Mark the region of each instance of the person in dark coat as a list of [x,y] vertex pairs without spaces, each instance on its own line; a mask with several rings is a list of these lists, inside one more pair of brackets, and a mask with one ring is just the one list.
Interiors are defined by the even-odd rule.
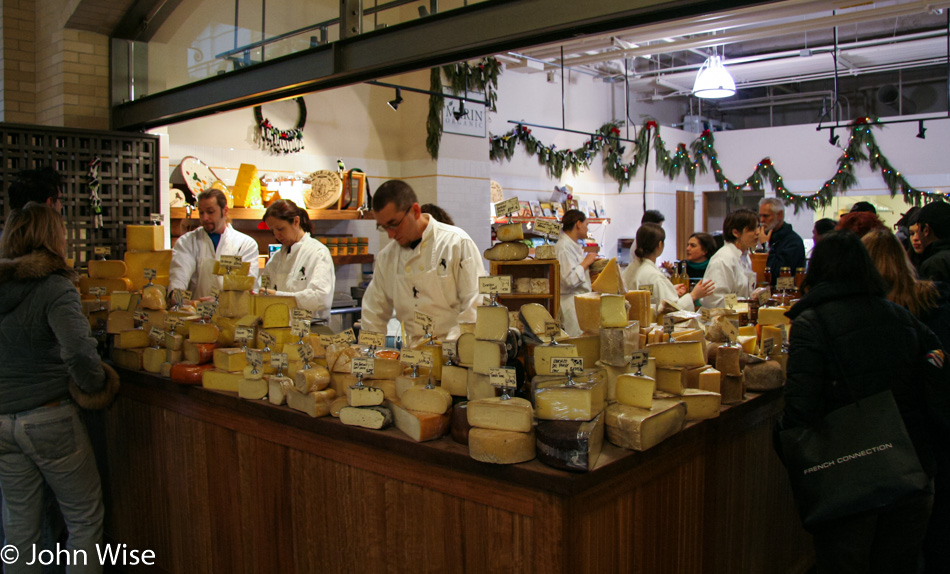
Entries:
[[917,218],[917,234],[923,247],[922,261],[919,268],[922,278],[950,283],[950,203],[942,201],[935,201],[921,208]]
[[781,200],[774,198],[763,198],[759,204],[759,218],[761,225],[757,240],[761,244],[768,243],[768,256],[766,264],[771,273],[771,281],[773,288],[780,276],[781,267],[787,267],[794,274],[798,268],[804,268],[806,264],[806,257],[803,240],[793,229],[791,224],[784,221],[785,213],[785,207]]
[[[812,427],[830,413],[862,398],[891,389],[924,471],[932,477],[935,465],[933,451],[935,423],[943,430],[950,412],[950,390],[943,364],[944,353],[936,336],[907,310],[885,299],[889,289],[857,236],[849,231],[837,231],[827,234],[815,248],[803,286],[804,296],[787,314],[792,320],[784,412],[778,428]],[[915,572],[932,502],[931,492],[918,492],[881,509],[825,521],[809,526],[815,541],[817,572]]]

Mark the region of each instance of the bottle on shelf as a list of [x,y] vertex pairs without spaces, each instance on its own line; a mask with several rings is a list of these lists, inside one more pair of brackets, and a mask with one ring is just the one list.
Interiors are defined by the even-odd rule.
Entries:
[[688,286],[689,288],[690,282],[690,278],[688,274],[687,269],[686,261],[684,260],[679,262],[680,283]]
[[772,276],[770,268],[766,267],[762,274],[762,281],[759,282],[758,287],[771,287],[772,281]]
[[801,291],[801,286],[804,280],[806,273],[806,267],[797,267],[795,274],[795,286],[796,290]]

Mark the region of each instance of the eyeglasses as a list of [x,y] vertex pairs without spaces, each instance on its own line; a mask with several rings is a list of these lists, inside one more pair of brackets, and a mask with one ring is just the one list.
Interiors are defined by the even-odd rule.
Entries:
[[411,204],[404,213],[402,218],[396,223],[386,224],[377,224],[376,229],[381,232],[391,231],[397,229],[403,222],[412,208]]

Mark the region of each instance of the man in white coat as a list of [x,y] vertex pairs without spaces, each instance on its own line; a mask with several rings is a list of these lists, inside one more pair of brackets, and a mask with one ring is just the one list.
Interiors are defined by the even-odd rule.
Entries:
[[585,214],[581,210],[567,210],[562,218],[562,232],[555,246],[560,270],[560,292],[559,317],[562,329],[570,336],[578,336],[582,334],[575,311],[574,296],[590,292],[592,288],[589,267],[597,258],[597,253],[584,253],[583,249],[578,243],[579,239],[586,238],[588,231],[588,225]]
[[759,217],[754,211],[747,209],[739,209],[726,216],[723,229],[724,246],[715,253],[708,263],[704,279],[714,281],[715,287],[713,293],[702,298],[702,306],[710,308],[719,308],[724,307],[725,294],[735,294],[740,298],[750,297],[755,280],[755,273],[752,269],[748,251],[756,245]]
[[212,288],[222,286],[222,278],[213,274],[214,262],[224,255],[239,255],[243,261],[250,263],[250,273],[255,277],[259,277],[258,251],[258,243],[249,236],[235,230],[227,221],[228,214],[227,199],[222,191],[215,189],[210,189],[199,194],[197,204],[201,227],[182,235],[174,245],[169,274],[169,294],[172,289],[186,289],[192,292],[192,298],[196,300],[212,297]]
[[372,279],[362,300],[361,328],[368,331],[385,333],[387,323],[394,315],[402,324],[407,337],[406,346],[421,342],[425,331],[415,322],[415,311],[421,312],[433,318],[430,334],[441,340],[457,338],[460,333],[459,322],[475,322],[477,307],[482,299],[478,286],[478,277],[485,274],[481,253],[472,239],[461,228],[441,223],[422,212],[415,193],[409,185],[399,180],[390,180],[379,186],[373,198],[373,207],[379,230],[387,233],[391,240],[377,255]]

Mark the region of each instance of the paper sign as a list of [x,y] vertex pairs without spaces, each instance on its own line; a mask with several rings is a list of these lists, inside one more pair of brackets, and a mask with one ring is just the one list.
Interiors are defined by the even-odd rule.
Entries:
[[736,293],[729,293],[724,295],[724,303],[727,309],[734,309],[737,305],[738,301]]
[[432,366],[431,355],[430,355],[418,350],[403,350],[400,356],[400,362],[409,366]]
[[384,347],[386,343],[386,335],[383,333],[373,332],[361,330],[358,341],[360,345],[379,347]]
[[711,310],[708,308],[704,307],[700,309],[701,316],[701,320],[702,322],[706,323],[710,322],[711,318]]
[[285,353],[272,353],[270,362],[272,367],[281,370],[288,368],[288,355]]
[[262,343],[268,348],[275,345],[277,341],[274,335],[266,331],[260,331],[259,337]]
[[214,304],[209,301],[202,301],[197,303],[196,308],[197,314],[203,317],[210,317],[214,312]]
[[484,294],[511,294],[511,276],[487,276],[487,277],[478,277],[479,285],[479,293]]
[[320,342],[323,347],[327,347],[333,344],[333,336],[326,334],[318,334]]
[[221,289],[216,287],[212,287],[211,291],[211,295],[213,296],[216,301],[220,299]]
[[457,354],[457,340],[452,340],[443,342],[443,352],[446,356],[451,357],[455,357]]
[[106,256],[110,254],[111,248],[109,247],[95,247],[94,250],[94,254],[98,256],[99,255]]
[[431,330],[432,324],[432,317],[426,314],[419,311],[415,311],[414,318],[419,327],[426,331]]
[[511,388],[512,389],[516,388],[517,384],[516,372],[515,369],[508,367],[497,367],[493,368],[490,368],[490,383],[493,387],[505,389]]
[[774,345],[774,339],[769,338],[762,341],[762,356],[768,357],[772,352]]
[[631,356],[631,365],[638,368],[642,368],[648,364],[649,355],[649,351],[634,351]]
[[157,276],[157,270],[153,268],[147,268],[145,269],[144,270],[144,275],[145,279],[150,280],[155,279]]
[[90,287],[88,292],[92,295],[99,297],[107,293],[107,289],[104,287]]
[[495,203],[495,212],[497,216],[502,216],[518,212],[520,209],[518,198],[514,197],[500,202]]
[[332,336],[332,343],[339,345],[347,345],[355,342],[355,336],[351,328],[347,330],[336,334]]
[[237,255],[222,255],[219,259],[219,266],[230,268],[238,268],[242,267],[243,262],[241,256]]
[[310,311],[298,307],[294,307],[291,312],[291,317],[292,321],[296,321],[303,320],[310,321],[313,315]]
[[654,293],[654,285],[652,284],[645,284],[639,286],[639,290],[643,290],[648,291],[651,295],[651,299]]
[[555,374],[565,374],[581,372],[584,368],[584,361],[583,357],[555,357],[551,359],[551,372]]
[[163,215],[160,213],[152,213],[151,212],[150,217],[151,222],[157,225],[161,224],[163,221]]
[[145,323],[147,319],[145,312],[140,310],[133,312],[133,320],[136,321]]
[[260,277],[261,290],[271,288],[271,279],[269,275],[263,274]]
[[251,365],[259,367],[263,365],[263,350],[249,349],[246,351],[247,361]]
[[156,347],[164,338],[164,333],[159,327],[153,326],[149,332],[149,338],[155,341]]
[[795,289],[794,277],[779,277],[776,281],[776,291],[791,291]]
[[779,328],[780,328],[782,336],[782,344],[785,345],[788,343],[788,337],[786,324],[782,323]]
[[672,335],[674,328],[674,318],[668,315],[663,316],[663,329],[664,333],[668,335]]
[[304,343],[299,346],[299,354],[301,358],[305,361],[310,361],[314,356],[314,351],[312,346],[308,343]]
[[374,371],[375,359],[372,357],[354,357],[352,360],[352,374],[357,375],[370,376],[374,375]]
[[246,326],[239,326],[235,328],[235,333],[234,340],[235,342],[243,345],[252,340],[254,335],[254,328]]
[[550,337],[556,337],[560,335],[561,331],[559,324],[556,322],[546,321],[545,324],[544,335]]
[[310,332],[310,325],[309,321],[303,320],[295,320],[292,322],[291,331],[292,335],[299,337],[303,337],[307,336]]
[[723,332],[728,338],[731,343],[735,343],[737,341],[738,333],[738,320],[725,317],[720,317],[721,328]]
[[164,325],[167,331],[174,331],[179,325],[182,321],[181,317],[169,316],[167,314],[164,320]]
[[561,227],[561,225],[554,221],[539,219],[535,219],[534,224],[534,231],[539,234],[549,236],[559,235]]
[[765,306],[770,298],[770,294],[767,289],[760,292],[757,296],[757,301],[760,306]]

